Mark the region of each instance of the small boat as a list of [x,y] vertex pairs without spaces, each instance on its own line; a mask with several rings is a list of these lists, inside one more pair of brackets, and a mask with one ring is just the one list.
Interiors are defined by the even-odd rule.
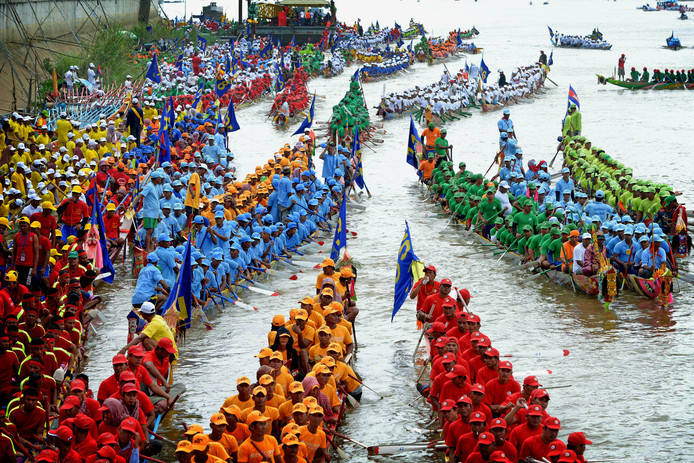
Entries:
[[674,36],[674,31],[669,38],[666,39],[666,46],[663,47],[669,49],[676,51],[682,48],[681,42],[679,38],[675,37]]
[[617,79],[602,76],[598,74],[598,83],[605,85],[608,83],[623,88],[633,90],[671,90],[694,89],[694,83],[688,83],[665,81],[658,82],[648,81],[650,82],[642,81],[621,81]]

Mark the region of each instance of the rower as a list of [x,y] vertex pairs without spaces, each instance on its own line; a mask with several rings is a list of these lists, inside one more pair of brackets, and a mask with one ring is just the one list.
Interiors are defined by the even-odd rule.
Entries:
[[238,463],[256,463],[259,457],[261,460],[271,460],[275,463],[283,463],[280,454],[280,450],[276,439],[268,434],[265,429],[270,419],[264,416],[258,411],[253,411],[247,415],[246,422],[250,431],[250,437],[239,446],[238,459]]
[[472,402],[469,396],[463,395],[456,402],[457,419],[451,423],[444,424],[443,434],[445,443],[447,446],[447,454],[454,462],[455,460],[454,456],[458,440],[463,435],[471,432],[470,421],[472,410]]
[[566,450],[573,451],[576,455],[576,463],[585,463],[585,459],[583,456],[586,449],[586,445],[590,445],[594,443],[586,438],[583,432],[574,432],[568,435]]
[[496,439],[493,433],[487,431],[480,434],[477,441],[477,451],[471,453],[465,461],[467,463],[481,463],[490,461],[490,458],[496,447]]
[[538,460],[545,458],[549,450],[549,445],[555,443],[559,446],[565,448],[564,444],[557,440],[558,433],[561,428],[559,419],[552,417],[546,417],[543,422],[543,428],[541,433],[528,438],[524,441],[518,455],[519,460],[524,460],[528,457]]
[[439,284],[439,291],[428,296],[425,300],[421,308],[417,313],[417,319],[426,322],[432,321],[438,319],[443,313],[443,304],[454,302],[454,299],[449,296],[452,286],[452,281],[447,278],[443,278]]
[[455,455],[457,463],[465,462],[470,454],[473,452],[477,444],[478,437],[483,433],[486,428],[486,424],[487,418],[485,414],[480,412],[472,412],[469,423],[471,431],[468,433],[461,435],[456,445]]
[[503,412],[512,405],[507,403],[510,397],[521,392],[521,388],[517,381],[512,376],[513,367],[511,361],[500,361],[498,367],[498,377],[489,381],[485,385],[486,394],[484,400],[494,414],[498,415]]
[[[226,432],[226,428],[228,424],[223,413],[218,412],[213,414],[210,419],[210,428],[212,432],[206,435],[210,442],[215,442],[220,444],[231,458],[232,461],[237,461],[238,443],[236,438],[232,435]],[[203,461],[198,459],[197,452],[195,453],[196,461]]]
[[439,287],[439,282],[435,281],[436,275],[436,270],[435,266],[430,264],[424,268],[424,276],[415,283],[410,293],[410,298],[412,299],[417,298],[417,310],[419,311],[422,307],[426,298],[431,295],[437,292]]

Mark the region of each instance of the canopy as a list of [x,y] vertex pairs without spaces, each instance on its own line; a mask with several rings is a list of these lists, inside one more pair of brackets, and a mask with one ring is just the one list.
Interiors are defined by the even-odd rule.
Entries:
[[326,0],[283,0],[278,3],[283,6],[298,7],[329,7],[330,2]]

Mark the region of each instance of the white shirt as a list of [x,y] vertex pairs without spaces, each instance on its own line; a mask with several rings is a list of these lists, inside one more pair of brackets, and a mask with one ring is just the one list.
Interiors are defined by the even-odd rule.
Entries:
[[574,247],[573,254],[573,272],[575,273],[583,267],[576,262],[579,261],[583,261],[585,252],[585,249],[582,243],[580,243]]
[[508,198],[508,194],[504,193],[501,193],[498,189],[496,193],[495,192],[495,197],[500,200],[502,209],[505,207],[507,208],[503,213],[504,217],[505,216],[511,213],[513,209],[511,205],[510,201]]

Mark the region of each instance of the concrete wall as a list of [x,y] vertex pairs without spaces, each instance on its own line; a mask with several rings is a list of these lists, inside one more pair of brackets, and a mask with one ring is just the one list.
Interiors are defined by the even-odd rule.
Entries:
[[[113,22],[129,26],[137,23],[141,1],[145,7],[149,4],[150,19],[156,18],[156,0],[25,0],[0,0],[0,41],[8,45],[15,45],[22,42],[21,35],[13,20],[14,13],[10,5],[14,8],[29,36],[34,35],[39,41],[43,38],[38,28],[40,23],[46,38],[67,36],[72,40],[70,28],[78,35],[95,29],[106,17],[109,22]],[[66,19],[70,26],[66,25]]]

